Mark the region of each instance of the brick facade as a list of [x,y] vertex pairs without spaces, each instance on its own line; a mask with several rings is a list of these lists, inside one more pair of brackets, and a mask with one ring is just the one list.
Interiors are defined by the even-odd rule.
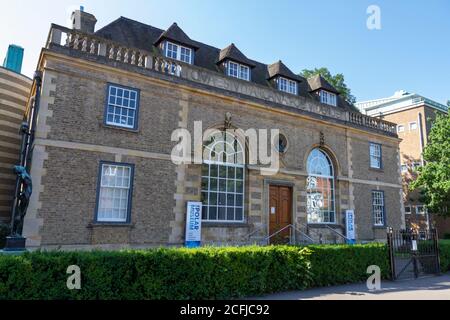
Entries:
[[[278,129],[288,138],[289,148],[281,158],[281,169],[276,175],[262,176],[259,164],[246,165],[244,224],[203,223],[203,243],[218,244],[257,243],[268,236],[268,189],[271,184],[291,185],[293,194],[292,221],[298,224],[299,229],[312,237],[332,241],[337,236],[328,227],[307,224],[306,169],[307,156],[316,147],[322,148],[332,160],[335,170],[335,198],[336,224],[330,227],[344,234],[344,214],[347,209],[355,209],[357,237],[359,241],[384,240],[386,226],[398,228],[403,225],[399,157],[399,139],[394,135],[371,128],[353,124],[344,119],[348,116],[344,111],[302,98],[297,99],[298,109],[282,108],[272,101],[264,101],[251,96],[266,90],[246,83],[248,94],[224,90],[152,71],[140,71],[119,63],[113,63],[54,47],[54,50],[44,50],[40,67],[44,74],[42,110],[39,115],[40,124],[33,162],[32,174],[37,186],[31,202],[25,224],[25,233],[29,247],[146,247],[164,245],[183,245],[184,239],[187,201],[201,201],[201,164],[174,164],[169,157],[176,142],[170,141],[173,130],[185,128],[192,132],[196,121],[202,121],[203,129],[223,127],[227,112],[232,115],[231,126],[243,129]],[[100,161],[107,161],[134,164],[135,170],[130,224],[107,224],[94,222]],[[138,130],[119,129],[104,125],[104,115],[108,82],[141,90]],[[385,191],[387,225],[380,228],[373,227],[371,190]],[[379,170],[369,169],[369,142],[381,143],[383,168]],[[197,69],[198,77],[211,84],[221,82],[208,71],[202,78],[202,69]],[[239,91],[241,80],[227,79]],[[289,95],[283,93],[280,101],[292,99]],[[271,89],[274,96],[281,94]]]

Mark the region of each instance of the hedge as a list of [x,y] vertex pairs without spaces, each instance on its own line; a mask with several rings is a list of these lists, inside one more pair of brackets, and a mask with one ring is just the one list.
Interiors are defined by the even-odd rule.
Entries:
[[9,234],[9,226],[5,224],[1,223],[0,224],[0,249],[4,248],[4,247],[6,243],[6,238]]
[[[175,300],[194,299],[224,299],[255,295],[284,290],[305,289],[310,282],[309,259],[309,250],[305,248],[280,246],[276,247],[206,248],[193,250],[185,249],[159,249],[143,251],[103,252],[38,252],[15,256],[0,255],[0,299],[65,299],[112,300],[171,299]],[[66,288],[67,275],[66,270],[69,265],[76,265],[80,267],[82,275],[82,289],[71,291]]]
[[[306,248],[285,246],[228,248],[176,249],[165,248],[137,251],[106,252],[102,251],[86,252],[42,252],[26,253],[20,256],[0,255],[0,299],[36,299],[51,300],[55,299],[94,300],[135,300],[158,299],[183,300],[194,299],[227,299],[261,295],[275,292],[306,289],[312,287],[333,285],[366,281],[369,276],[365,273],[369,265],[380,265],[383,278],[389,278],[389,268],[387,246],[379,244],[349,246],[344,245],[328,246],[311,246]],[[82,290],[68,290],[66,286],[67,277],[66,270],[69,265],[76,265],[80,267],[82,275]],[[442,269],[450,270],[450,242],[440,242]]]
[[383,279],[388,279],[390,275],[389,256],[387,246],[379,244],[370,244],[368,245],[340,246],[313,246],[307,247],[314,252],[310,257],[311,262],[312,278],[313,279],[312,286],[317,287],[359,282],[366,281],[368,277],[367,270],[368,266],[375,265],[380,267],[381,273]]
[[446,272],[450,271],[450,240],[441,240],[439,244],[440,256],[441,272]]

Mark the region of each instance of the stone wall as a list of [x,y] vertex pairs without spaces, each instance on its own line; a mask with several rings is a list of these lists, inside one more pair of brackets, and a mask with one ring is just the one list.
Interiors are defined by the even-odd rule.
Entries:
[[[316,147],[322,147],[329,155],[335,167],[337,231],[343,233],[344,213],[346,209],[355,209],[358,238],[366,240],[382,239],[382,233],[372,227],[371,189],[385,190],[389,225],[397,227],[401,222],[398,145],[396,138],[312,118],[249,101],[185,86],[172,82],[96,65],[48,59],[44,67],[43,109],[41,110],[36,145],[38,151],[33,160],[32,176],[38,184],[30,205],[25,228],[29,247],[72,246],[132,246],[183,245],[184,237],[186,202],[200,200],[201,165],[174,165],[170,159],[170,153],[177,142],[171,141],[171,133],[178,128],[186,128],[193,133],[194,121],[202,121],[203,129],[223,127],[226,113],[232,113],[232,127],[244,129],[279,129],[289,140],[289,149],[281,158],[281,170],[276,176],[262,176],[258,163],[248,166],[246,172],[245,212],[246,222],[237,225],[205,224],[203,230],[204,244],[258,242],[268,236],[268,188],[271,183],[290,185],[293,189],[293,219],[302,231],[314,237],[322,236],[331,241],[335,235],[328,229],[321,226],[306,226],[306,162],[309,152]],[[95,224],[94,218],[100,160],[135,164],[131,224],[119,225]],[[139,127],[136,131],[113,128],[104,125],[103,117],[108,82],[141,89]],[[369,141],[383,144],[383,170],[369,170]]]

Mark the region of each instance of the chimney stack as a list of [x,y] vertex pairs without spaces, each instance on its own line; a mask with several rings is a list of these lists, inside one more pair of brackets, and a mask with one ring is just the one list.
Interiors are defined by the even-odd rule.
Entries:
[[9,45],[9,46],[6,57],[3,64],[3,67],[10,70],[20,74],[22,69],[22,65],[24,53],[24,49],[22,47],[15,45]]
[[74,11],[71,16],[72,24],[72,28],[75,30],[79,30],[86,33],[91,33],[91,34],[95,32],[95,27],[97,20],[94,15],[90,14],[91,13],[84,12],[84,8],[82,5],[79,10]]

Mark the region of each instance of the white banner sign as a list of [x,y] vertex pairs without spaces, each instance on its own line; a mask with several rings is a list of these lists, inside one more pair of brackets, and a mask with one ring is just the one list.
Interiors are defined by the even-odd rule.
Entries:
[[346,213],[346,236],[350,241],[353,244],[356,238],[355,227],[355,223],[354,218],[355,220],[354,211],[352,210],[347,210]]
[[186,231],[186,247],[193,248],[199,247],[201,244],[201,238],[202,216],[202,202],[188,202],[187,207]]

